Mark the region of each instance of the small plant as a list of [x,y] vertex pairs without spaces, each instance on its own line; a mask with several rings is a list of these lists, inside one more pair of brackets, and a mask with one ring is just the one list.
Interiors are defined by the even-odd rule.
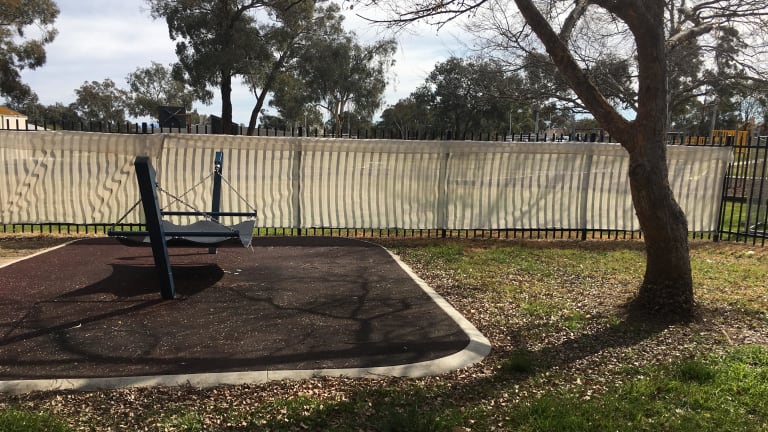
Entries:
[[715,372],[712,368],[701,361],[697,360],[690,360],[684,362],[677,367],[676,371],[676,375],[679,380],[683,382],[693,382],[699,384],[704,384],[711,381],[715,378]]
[[588,315],[578,311],[574,311],[569,313],[564,317],[563,324],[568,330],[575,331],[581,329],[588,321]]
[[545,302],[538,300],[533,300],[520,305],[521,310],[533,318],[547,318],[553,316],[559,312],[557,308]]
[[436,432],[449,431],[460,426],[462,422],[460,414],[456,411],[452,411],[441,413],[434,411],[426,411],[422,410],[417,406],[411,405],[406,407],[399,407],[383,412],[377,412],[375,423],[375,430],[383,432]]
[[534,359],[531,353],[526,350],[519,350],[511,353],[509,355],[502,363],[502,370],[508,374],[530,374],[535,371],[536,367]]

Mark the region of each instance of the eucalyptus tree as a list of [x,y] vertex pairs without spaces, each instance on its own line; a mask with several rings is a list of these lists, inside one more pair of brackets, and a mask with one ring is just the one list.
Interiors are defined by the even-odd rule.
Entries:
[[443,128],[439,125],[435,124],[432,114],[432,104],[434,100],[433,94],[430,88],[426,85],[422,85],[411,93],[408,97],[400,100],[396,103],[386,108],[381,115],[381,120],[378,125],[387,130],[393,131],[397,131],[401,139],[407,139],[415,136],[416,139],[420,139],[429,130],[438,130]]
[[121,123],[125,121],[125,112],[127,93],[124,89],[118,88],[115,82],[110,79],[106,79],[101,82],[96,81],[84,82],[81,87],[75,90],[76,100],[72,106],[83,121],[87,121],[96,122]]
[[157,107],[162,106],[174,106],[183,107],[188,111],[192,109],[192,104],[195,99],[193,91],[187,87],[185,83],[172,74],[172,65],[167,67],[159,63],[152,62],[151,66],[137,69],[126,77],[128,88],[126,103],[127,110],[131,116],[150,116],[158,119]]
[[40,127],[54,128],[59,127],[70,127],[81,122],[81,118],[77,111],[74,103],[67,106],[59,102],[46,106],[39,103],[37,96],[33,94],[26,101],[23,106],[15,106],[11,104],[10,107],[17,111],[25,113],[30,121]]
[[313,39],[301,58],[298,73],[310,101],[328,113],[338,134],[343,130],[343,114],[348,111],[352,112],[362,118],[370,118],[383,103],[383,95],[388,82],[388,74],[397,45],[393,39],[384,39],[365,45],[357,42],[357,36],[352,32],[332,32]]
[[[427,77],[425,83],[433,92],[432,114],[436,124],[443,125],[458,137],[465,137],[474,132],[488,133],[502,131],[507,121],[507,115],[510,111],[510,100],[514,100],[519,89],[520,80],[518,76],[507,74],[502,66],[493,61],[475,58],[465,59],[453,57],[437,64]],[[517,80],[513,85],[509,80]]]
[[274,93],[269,103],[270,106],[276,108],[280,117],[284,119],[287,124],[293,127],[301,127],[306,134],[313,128],[322,127],[323,121],[323,114],[313,102],[305,90],[304,83],[294,75],[289,73],[281,73],[276,81],[275,88],[277,89]]
[[276,86],[290,82],[284,76],[294,74],[297,68],[297,63],[311,45],[313,39],[329,32],[341,32],[343,19],[338,5],[332,3],[327,6],[323,6],[314,1],[295,2],[291,7],[276,7],[269,12],[270,20],[259,26],[258,39],[252,41],[251,46],[255,56],[259,57],[258,61],[251,62],[248,71],[244,76],[245,81],[254,93],[257,99],[249,121],[248,134],[253,134],[258,119],[268,95],[275,92]]
[[263,52],[258,45],[253,43],[262,37],[258,25],[258,13],[283,9],[289,9],[302,0],[147,0],[153,18],[157,19],[164,18],[168,26],[170,38],[176,41],[176,52],[180,66],[178,70],[188,84],[195,89],[197,99],[206,102],[212,101],[213,95],[208,86],[218,87],[222,104],[221,114],[224,133],[230,133],[232,121],[232,105],[231,98],[233,77],[242,76],[250,72],[252,62],[263,59]]
[[59,12],[57,4],[52,0],[0,0],[0,96],[8,98],[11,102],[22,103],[34,92],[21,80],[21,71],[25,69],[35,69],[41,67],[46,61],[46,55],[45,46],[53,41],[57,34],[54,24]]
[[[714,48],[700,53],[716,54],[712,41],[725,32],[736,29],[745,49],[731,55],[730,62],[737,64],[742,72],[755,79],[765,77],[765,65],[755,61],[766,53],[765,29],[768,23],[768,1],[764,0],[454,0],[421,0],[416,2],[386,2],[394,13],[388,21],[392,24],[405,24],[418,20],[427,20],[437,24],[444,23],[462,15],[470,15],[472,30],[478,32],[486,49],[518,59],[525,53],[545,51],[580,101],[609,133],[620,142],[629,154],[628,174],[634,207],[645,241],[646,267],[642,283],[631,304],[634,309],[680,319],[690,318],[695,310],[686,217],[674,197],[669,185],[666,146],[669,77],[667,59],[678,49],[695,43]],[[637,100],[634,118],[625,117],[609,100],[589,74],[589,70],[600,60],[610,56],[624,59],[632,65]],[[383,1],[373,0],[369,2],[384,5]]]

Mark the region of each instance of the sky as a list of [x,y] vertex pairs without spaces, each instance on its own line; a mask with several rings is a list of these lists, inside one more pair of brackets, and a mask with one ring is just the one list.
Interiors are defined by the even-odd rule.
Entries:
[[[54,42],[46,46],[47,63],[39,69],[22,71],[22,78],[38,95],[42,104],[48,105],[60,102],[67,105],[76,99],[74,91],[87,81],[101,81],[110,77],[119,87],[127,88],[125,77],[140,67],[149,67],[153,61],[167,65],[176,61],[175,44],[169,37],[166,23],[162,20],[152,20],[145,0],[123,0],[106,2],[102,0],[56,0],[61,12],[55,24],[59,33]],[[395,35],[399,45],[390,83],[385,94],[385,107],[407,96],[422,83],[437,62],[443,61],[452,55],[464,56],[468,49],[462,42],[461,31],[457,26],[449,26],[440,30],[423,25]],[[233,90],[233,122],[247,124],[256,97],[245,87],[237,83]],[[345,21],[348,30],[355,31],[361,42],[368,43],[381,38],[393,36],[388,29],[372,25],[349,13]],[[194,107],[202,114],[220,115],[221,107],[218,97],[210,106],[196,103]]]

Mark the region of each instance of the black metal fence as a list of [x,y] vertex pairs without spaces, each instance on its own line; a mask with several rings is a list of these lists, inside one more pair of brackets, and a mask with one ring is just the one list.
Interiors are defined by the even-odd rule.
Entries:
[[[734,160],[729,166],[724,182],[720,210],[719,230],[715,232],[691,232],[692,238],[741,242],[764,246],[768,237],[768,137],[751,137],[747,139],[735,139],[721,136],[709,137],[695,137],[672,135],[668,144],[685,145],[729,146],[734,149]],[[546,239],[635,239],[643,237],[640,231],[623,231],[560,229],[451,230],[436,229],[424,230],[378,229],[332,229],[319,228],[286,228],[260,229],[256,235],[319,235],[361,237],[384,237]],[[31,124],[21,125],[17,123],[18,130],[36,131],[45,130],[71,130],[110,133],[210,133],[208,127],[170,128],[157,128],[146,124],[126,123],[121,125],[92,122],[73,124],[63,129]],[[564,135],[548,134],[519,134],[508,136],[490,133],[469,134],[465,139],[488,141],[556,142],[571,141],[610,142],[610,135],[598,132]],[[111,227],[103,224],[78,225],[72,224],[16,224],[0,226],[1,233],[50,233],[70,235],[104,234]],[[306,136],[329,137],[335,136],[334,131],[314,129],[309,133],[298,128],[289,130],[257,129],[256,136]],[[398,132],[379,129],[357,130],[351,137],[361,139],[399,139]],[[419,138],[441,140],[457,138],[447,131],[442,133],[424,133]],[[7,123],[5,129],[16,129],[13,124]]]
[[764,246],[768,237],[768,172],[766,171],[768,163],[768,137],[755,137],[743,143],[734,143],[734,160],[729,166],[724,182],[719,228],[716,239],[743,242]]
[[[257,127],[252,136],[303,137],[337,137],[359,139],[443,140],[546,142],[611,142],[611,136],[600,130],[578,131],[569,134],[557,133],[529,133],[507,134],[499,132],[484,132],[466,131],[458,133],[452,130],[422,129],[417,131],[392,128],[375,127],[351,130],[345,130],[341,133],[334,129],[306,128],[299,127],[291,128],[269,128]],[[196,134],[217,134],[216,128],[209,124],[180,127],[160,127],[154,124],[125,122],[123,123],[84,121],[48,124],[44,122],[35,123],[26,121],[6,119],[5,125],[0,125],[0,129],[23,131],[71,131],[109,133],[144,134],[167,133]],[[234,125],[230,135],[247,136],[247,127]]]

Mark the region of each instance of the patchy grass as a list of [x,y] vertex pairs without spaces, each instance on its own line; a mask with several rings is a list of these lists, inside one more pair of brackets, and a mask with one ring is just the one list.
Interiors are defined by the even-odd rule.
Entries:
[[[434,378],[357,380],[331,378],[200,389],[189,387],[134,389],[94,392],[48,392],[17,396],[0,395],[0,430],[41,430],[253,431],[591,431],[637,430],[641,431],[768,430],[768,292],[764,284],[768,273],[768,250],[738,244],[699,242],[691,243],[691,259],[700,318],[693,323],[672,325],[627,321],[623,306],[636,290],[644,269],[643,243],[634,241],[533,241],[382,239],[381,243],[393,250],[491,340],[493,352],[483,363]],[[30,244],[7,247],[8,241],[0,238],[0,255],[33,249]]]
[[656,431],[661,430],[697,432],[703,430],[742,431],[765,430],[768,426],[768,353],[765,347],[743,346],[732,350],[726,354],[704,356],[700,359],[683,361],[669,365],[643,368],[635,371],[627,382],[608,389],[604,394],[593,397],[564,392],[550,391],[539,398],[512,408],[509,413],[509,430],[542,432],[631,430],[636,431]]
[[55,416],[47,413],[28,410],[7,409],[0,412],[0,429],[4,432],[25,432],[34,431],[63,432],[71,430],[62,420],[55,418]]

